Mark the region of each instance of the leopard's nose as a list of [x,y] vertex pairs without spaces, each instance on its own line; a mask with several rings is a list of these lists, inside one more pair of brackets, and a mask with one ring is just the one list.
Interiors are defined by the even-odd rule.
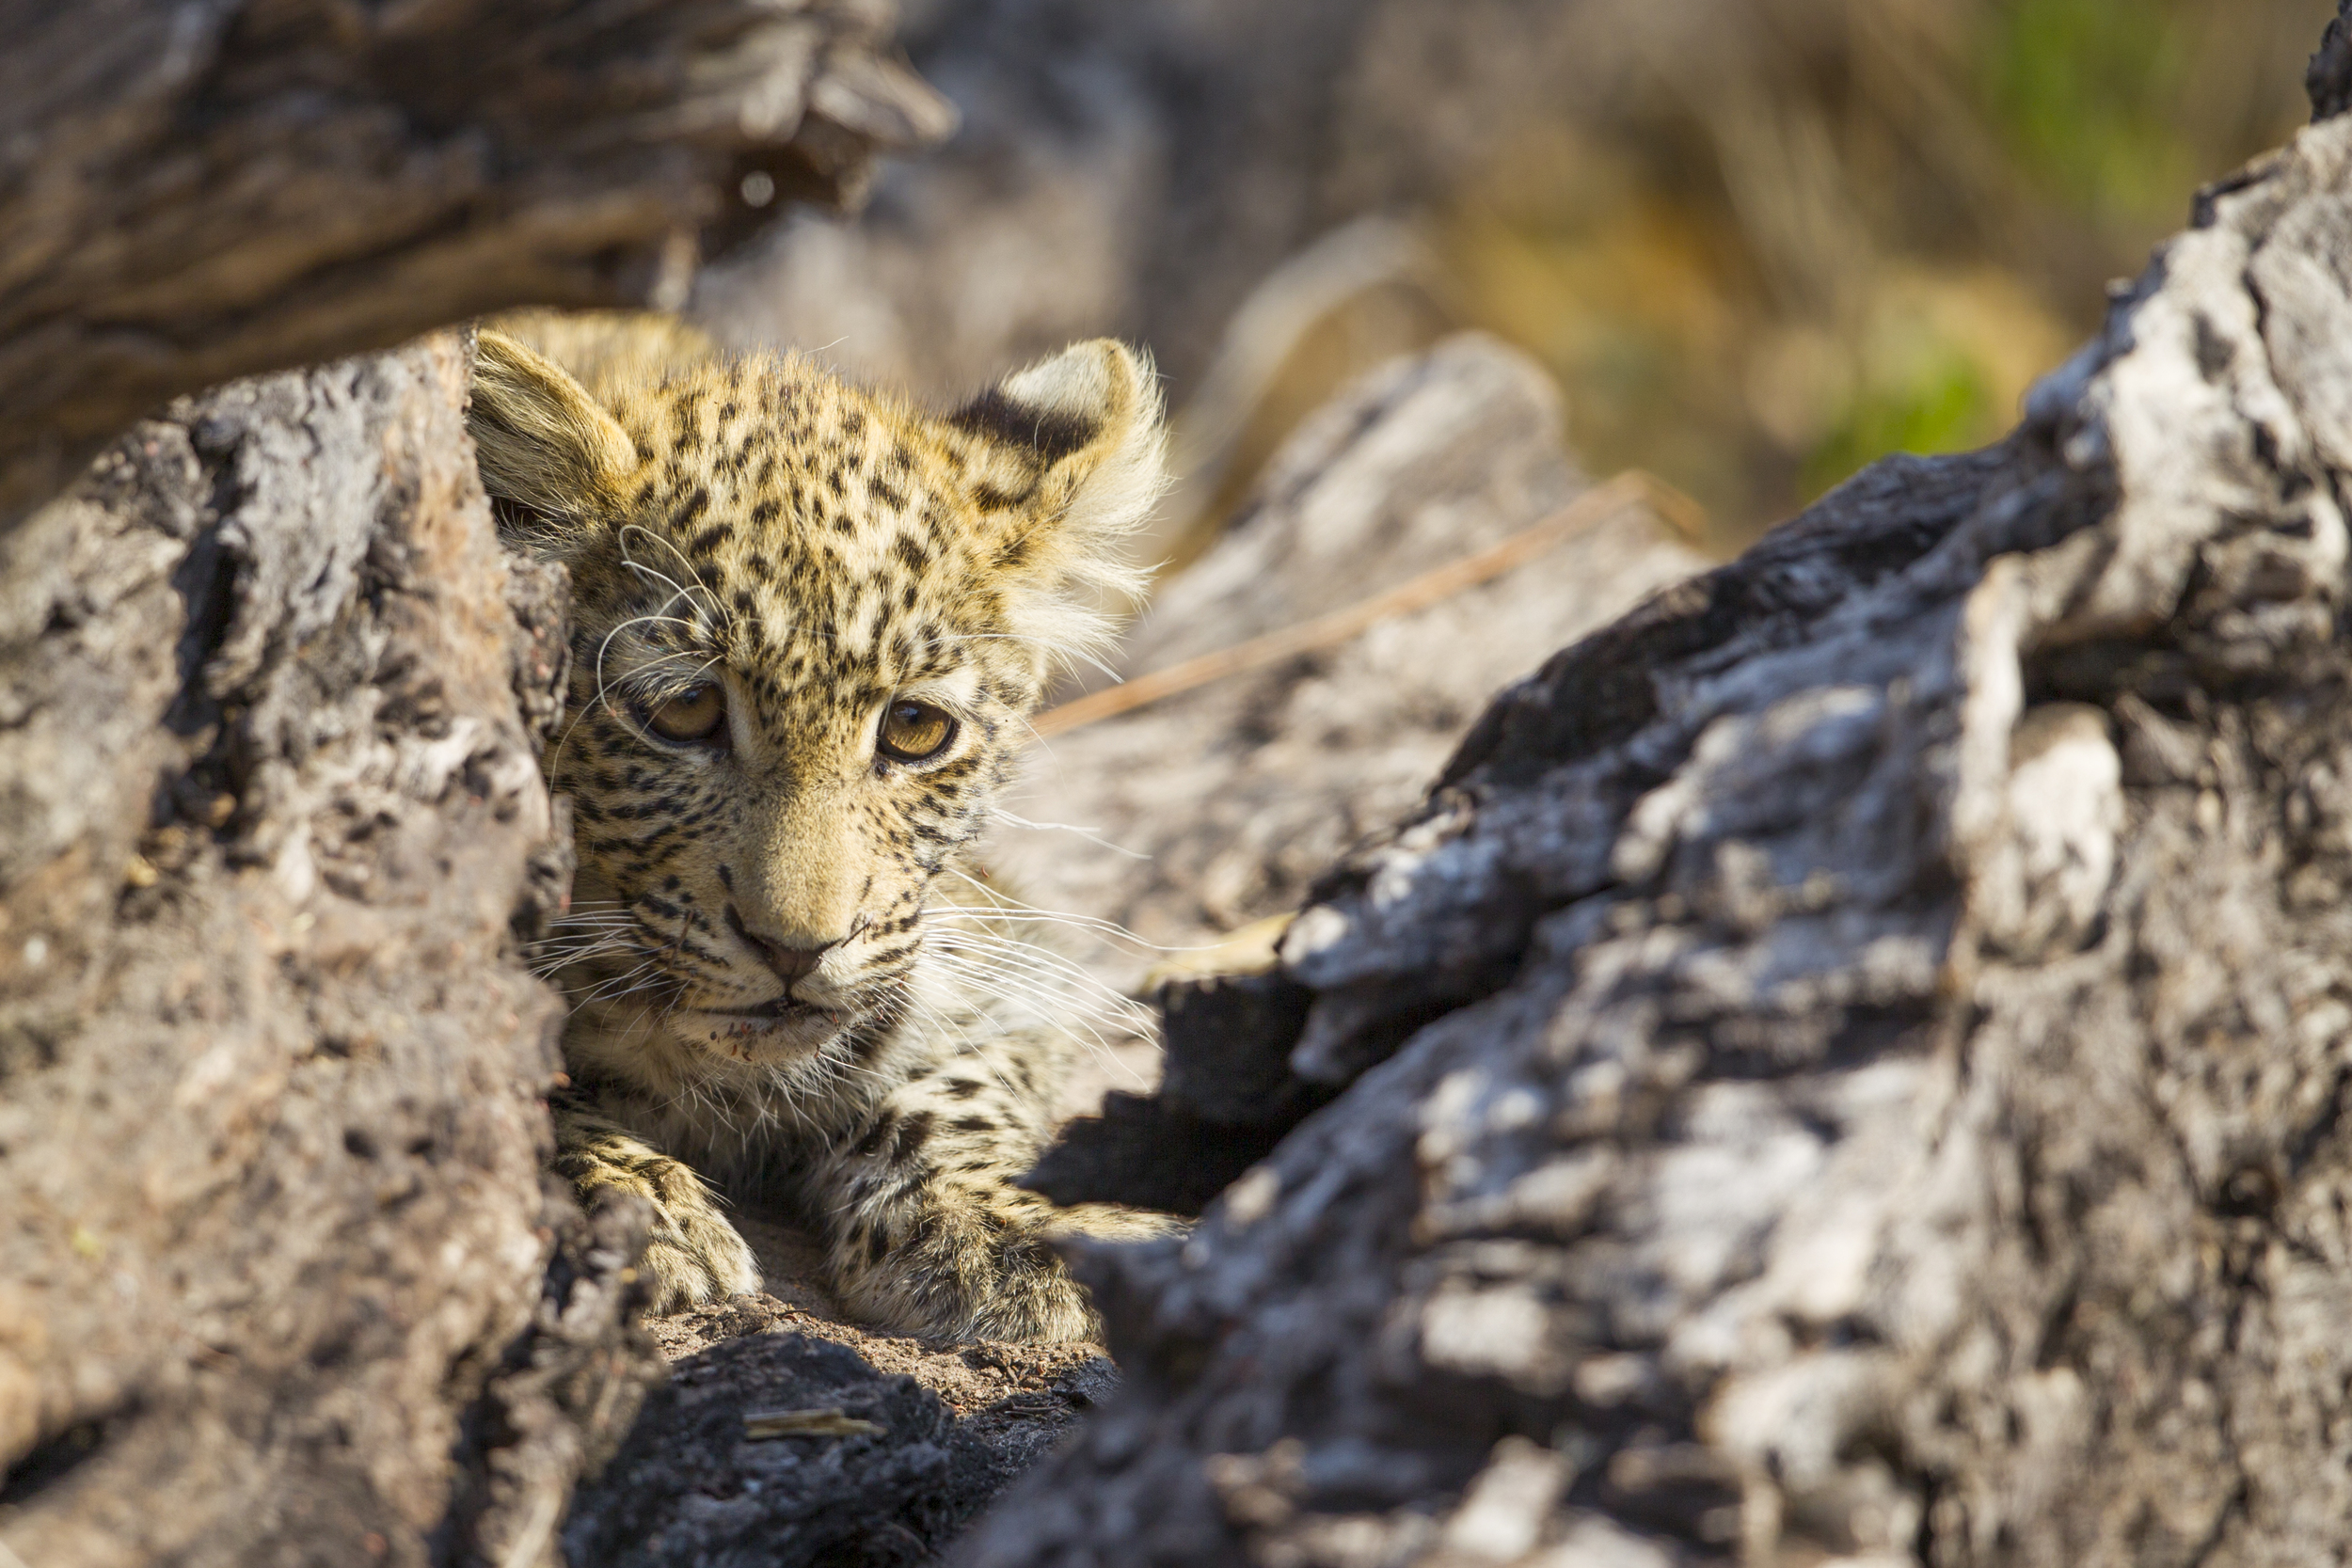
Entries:
[[795,944],[761,935],[746,927],[736,910],[730,906],[725,913],[729,926],[787,986],[804,977],[817,968],[826,951],[847,937],[811,946]]

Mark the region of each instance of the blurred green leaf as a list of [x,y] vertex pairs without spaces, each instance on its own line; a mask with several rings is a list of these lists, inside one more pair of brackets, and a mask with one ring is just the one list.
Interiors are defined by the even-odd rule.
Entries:
[[2189,71],[2188,31],[2176,0],[2001,0],[1985,8],[1979,26],[1977,85],[1989,121],[2008,144],[2023,171],[2049,195],[2081,206],[2106,222],[2137,223],[2176,211],[2196,178],[2198,159],[2173,119]]
[[1818,496],[1871,461],[1897,451],[1929,454],[1970,449],[1995,436],[2001,420],[1994,404],[1984,369],[1976,358],[1952,344],[1917,357],[1914,373],[1895,382],[1865,384],[1837,423],[1805,461],[1803,479],[1805,495]]

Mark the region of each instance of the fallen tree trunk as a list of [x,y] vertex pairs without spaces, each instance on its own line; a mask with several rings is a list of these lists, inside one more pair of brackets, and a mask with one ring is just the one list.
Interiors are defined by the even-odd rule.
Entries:
[[[1180,1243],[1089,1259],[1129,1387],[963,1545],[963,1564],[2287,1563],[2352,1554],[2352,721],[2344,490],[2352,454],[2352,119],[2330,119],[2209,193],[2085,352],[2041,386],[2016,436],[1986,453],[1881,464],[1732,564],[1665,594],[1503,694],[1418,814],[1328,877],[1285,938],[1280,976],[1297,1005],[1221,1009],[1257,1026],[1255,1081],[1313,1113]],[[2345,102],[2344,52],[2314,66],[2314,103]],[[1248,1077],[1231,1035],[1194,1047]],[[1209,1082],[1178,1057],[1170,1090]],[[1138,1136],[1137,1170],[1172,1152]]]
[[56,490],[103,440],[169,397],[244,374],[392,345],[431,328],[510,305],[630,305],[682,293],[697,256],[724,250],[794,198],[838,203],[861,191],[874,153],[929,145],[952,128],[952,110],[890,52],[891,7],[867,0],[456,0],[434,5],[349,6],[324,0],[119,0],[72,6],[6,0],[0,12],[0,521]]
[[0,1541],[30,1564],[547,1561],[574,1477],[619,1438],[658,1361],[624,1309],[643,1224],[632,1209],[582,1219],[542,1181],[557,1006],[521,964],[516,941],[566,888],[566,846],[535,765],[567,660],[561,576],[510,564],[500,552],[463,426],[470,347],[449,334],[398,354],[232,386],[135,427],[74,490],[0,540]]

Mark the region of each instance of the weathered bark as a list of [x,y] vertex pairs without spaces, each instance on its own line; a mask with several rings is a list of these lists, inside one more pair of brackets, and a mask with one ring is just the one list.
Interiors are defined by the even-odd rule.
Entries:
[[469,345],[446,335],[397,354],[231,386],[134,428],[77,487],[0,540],[0,1539],[28,1563],[545,1562],[573,1477],[621,1433],[655,1358],[625,1314],[626,1271],[644,1240],[633,1210],[585,1220],[541,1179],[557,1006],[518,960],[516,938],[564,888],[564,843],[535,766],[566,660],[561,579],[502,558],[463,429]]
[[[819,1333],[789,1333],[755,1303],[702,1315],[729,1317],[726,1340],[677,1362],[609,1467],[578,1496],[564,1533],[568,1561],[582,1568],[698,1568],[721,1562],[756,1563],[762,1568],[890,1568],[925,1560],[1021,1472],[1068,1434],[1081,1414],[1117,1385],[1111,1365],[1087,1346],[917,1346],[871,1339],[841,1325],[798,1323]],[[746,1418],[781,1410],[836,1412],[866,1426],[763,1438]]]
[[[2344,490],[2352,452],[2352,120],[2333,119],[2211,193],[2083,354],[2042,384],[2010,441],[1972,457],[1882,464],[1733,564],[1666,594],[1503,695],[1415,817],[1343,864],[1291,929],[1282,973],[1310,994],[1302,1025],[1258,1041],[1266,1067],[1343,1092],[1224,1196],[1188,1243],[1090,1259],[1128,1390],[964,1544],[964,1563],[2305,1563],[2352,1554],[2352,1134],[2341,1114],[2352,1071],[2352,721]],[[2341,49],[2315,71],[2314,103],[2345,103]]]
[[[849,1323],[825,1289],[822,1247],[773,1216],[739,1209],[734,1218],[760,1259],[764,1292],[647,1322],[669,1364],[669,1385],[652,1396],[615,1458],[578,1490],[563,1530],[566,1559],[578,1568],[694,1568],[735,1560],[772,1568],[882,1568],[926,1559],[1060,1440],[1115,1386],[1118,1373],[1097,1346],[1081,1344],[946,1343],[868,1332]],[[747,1431],[744,1417],[779,1410],[834,1409],[882,1430],[765,1439]]]
[[861,189],[873,153],[935,142],[952,126],[952,110],[890,55],[888,0],[465,0],[364,8],[318,0],[116,0],[71,6],[8,0],[0,11],[0,519],[54,491],[98,443],[170,396],[255,372],[387,346],[435,326],[514,304],[643,304],[666,266],[678,293],[699,251],[721,251],[794,198],[837,202]]

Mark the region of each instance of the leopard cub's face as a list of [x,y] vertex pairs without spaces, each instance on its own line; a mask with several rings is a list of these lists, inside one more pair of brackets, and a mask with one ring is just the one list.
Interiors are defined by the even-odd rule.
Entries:
[[1117,343],[1086,343],[1010,379],[957,415],[940,419],[846,387],[802,360],[762,358],[712,366],[596,397],[519,341],[484,332],[472,419],[485,474],[509,537],[571,569],[575,630],[570,715],[547,758],[551,787],[572,799],[579,860],[572,915],[555,944],[559,978],[623,1069],[715,1059],[774,1067],[855,1055],[922,1000],[926,901],[980,828],[1057,653],[1086,648],[1107,630],[1093,604],[1128,580],[1115,551],[1157,492],[1162,437],[1149,372]]

